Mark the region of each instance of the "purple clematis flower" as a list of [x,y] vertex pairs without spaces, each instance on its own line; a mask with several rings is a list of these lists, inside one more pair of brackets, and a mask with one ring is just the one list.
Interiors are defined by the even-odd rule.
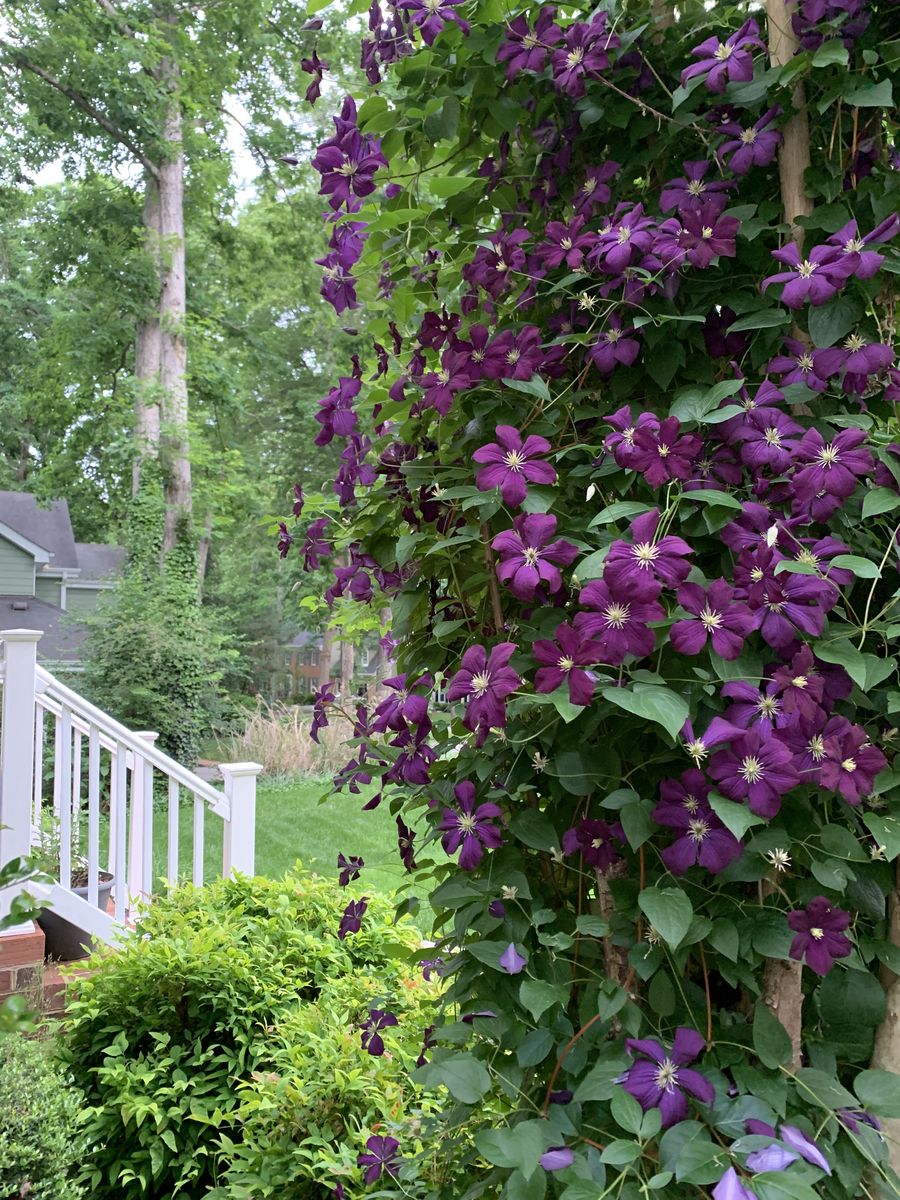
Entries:
[[717,155],[735,175],[744,176],[754,166],[766,166],[774,161],[778,148],[783,139],[781,133],[768,127],[781,115],[781,107],[772,107],[751,126],[743,127],[736,121],[728,121],[718,126],[716,131],[726,136],[727,140],[718,147]]
[[775,1143],[750,1153],[746,1160],[746,1168],[755,1173],[771,1171],[782,1171],[800,1156]]
[[615,432],[606,436],[604,443],[605,448],[612,452],[617,465],[623,468],[629,468],[637,452],[634,443],[635,432],[639,429],[647,429],[655,432],[659,430],[660,424],[659,418],[650,412],[642,412],[635,422],[632,418],[630,406],[626,405],[606,417],[606,422],[611,425]]
[[660,210],[665,213],[676,207],[681,212],[700,209],[705,201],[712,197],[716,199],[720,211],[726,205],[728,192],[736,186],[734,180],[706,180],[705,178],[712,164],[709,160],[683,162],[685,175],[671,180],[663,187],[660,196]]
[[498,440],[477,449],[472,456],[474,461],[485,465],[476,473],[476,486],[484,492],[498,486],[505,504],[519,506],[526,497],[529,483],[554,484],[557,477],[555,469],[538,456],[549,452],[551,447],[547,439],[529,434],[524,440],[518,430],[511,426],[499,425],[495,431]]
[[734,1167],[729,1167],[712,1190],[712,1200],[756,1200],[755,1193],[751,1192],[741,1181]]
[[698,208],[683,211],[678,218],[670,218],[661,225],[654,251],[667,267],[676,268],[684,259],[692,266],[702,270],[707,269],[716,257],[734,257],[736,253],[735,238],[741,223],[738,219],[721,215],[722,204],[717,198],[704,201]]
[[840,594],[830,582],[811,576],[784,573],[775,579],[766,578],[761,586],[762,596],[758,604],[751,590],[749,601],[751,608],[759,612],[759,630],[763,639],[777,651],[787,651],[799,633],[818,636],[822,633],[826,613],[837,603]]
[[659,509],[655,508],[636,518],[630,525],[632,544],[618,539],[609,549],[604,564],[604,579],[613,590],[642,599],[657,599],[661,587],[675,588],[683,583],[690,571],[689,557],[693,555],[693,549],[681,538],[671,534],[655,541],[660,518]]
[[482,860],[485,848],[498,849],[502,844],[502,834],[495,822],[502,814],[500,808],[495,804],[488,802],[475,807],[475,786],[469,781],[463,781],[455,786],[454,791],[460,810],[444,809],[440,826],[442,832],[442,846],[449,855],[461,849],[458,864],[464,870],[474,870]]
[[884,255],[867,248],[871,245],[877,245],[893,239],[900,231],[900,216],[893,213],[868,234],[863,236],[859,234],[856,221],[851,221],[833,234],[827,240],[827,245],[838,246],[845,255],[858,255],[859,261],[853,272],[858,279],[870,279],[879,271],[884,261]]
[[614,863],[621,859],[617,849],[625,844],[625,836],[623,828],[619,822],[608,822],[598,819],[585,818],[563,835],[562,842],[563,853],[567,855],[581,853],[584,863],[592,867],[601,874],[606,874]]
[[895,356],[894,348],[891,344],[869,342],[860,334],[852,334],[842,344],[844,377],[842,385],[844,392],[849,395],[862,395],[868,390],[869,376],[888,369],[893,363]]
[[728,831],[704,799],[706,785],[700,770],[691,770],[683,774],[680,781],[668,780],[661,785],[661,795],[671,794],[685,787],[685,779],[699,777],[702,787],[674,802],[664,799],[655,807],[651,815],[658,824],[677,831],[679,835],[673,843],[660,853],[667,870],[676,875],[684,874],[697,863],[714,875],[725,869],[740,856],[743,850],[743,844]]
[[414,846],[416,836],[415,832],[403,821],[401,816],[397,814],[396,819],[399,856],[406,871],[411,872],[417,869]]
[[539,1161],[540,1166],[548,1173],[565,1169],[574,1163],[574,1153],[571,1148],[564,1146],[558,1146],[549,1148],[542,1156]]
[[679,587],[677,596],[680,606],[692,614],[691,618],[676,622],[670,631],[671,644],[681,654],[698,654],[710,639],[713,652],[725,659],[732,660],[740,656],[745,640],[758,624],[758,619],[745,604],[734,600],[734,588],[722,578],[711,583],[707,589],[696,583],[684,583]]
[[511,79],[524,70],[539,74],[546,65],[548,51],[559,44],[563,36],[555,21],[555,8],[547,6],[539,11],[535,27],[531,29],[526,15],[522,14],[509,21],[506,28],[506,39],[501,45],[497,53],[497,62],[506,62],[507,79]]
[[359,878],[361,869],[365,866],[363,857],[355,856],[346,857],[343,853],[339,853],[337,860],[337,864],[340,873],[338,882],[340,887],[345,887],[352,881]]
[[415,1063],[416,1068],[424,1066],[428,1061],[427,1057],[428,1051],[437,1045],[437,1040],[432,1037],[435,1029],[435,1025],[425,1026],[423,1033],[423,1039],[421,1049]]
[[742,462],[756,473],[767,467],[773,474],[781,474],[788,469],[792,461],[792,456],[804,432],[803,428],[786,414],[774,408],[757,408],[748,412],[734,438],[740,445],[740,457]]
[[772,697],[781,697],[781,707],[786,715],[798,714],[807,718],[814,718],[824,704],[825,680],[817,669],[816,661],[809,646],[804,644],[787,665],[778,668],[773,672],[770,690]]
[[806,258],[801,258],[800,250],[794,242],[789,242],[786,246],[772,252],[772,257],[790,269],[768,276],[760,286],[763,293],[771,284],[784,283],[781,300],[789,309],[800,309],[807,300],[813,307],[822,305],[839,291],[854,272],[859,260],[858,255],[844,255],[840,249],[826,244],[814,246]]
[[838,792],[848,804],[856,806],[872,792],[875,776],[887,766],[887,761],[883,753],[869,742],[868,734],[861,726],[851,724],[842,718],[832,718],[824,732],[824,756],[819,766],[818,780],[821,787]]
[[367,1140],[366,1145],[368,1153],[358,1155],[357,1160],[358,1166],[366,1168],[363,1178],[365,1183],[369,1185],[376,1182],[384,1173],[395,1177],[400,1166],[396,1159],[400,1144],[398,1140],[389,1136],[374,1135]]
[[582,215],[575,215],[568,224],[558,221],[549,222],[544,231],[545,241],[536,246],[535,251],[547,270],[558,268],[564,264],[572,271],[581,268],[585,252],[590,249],[596,239],[596,235],[583,229],[587,218]]
[[872,1115],[864,1110],[857,1110],[845,1108],[835,1110],[835,1114],[839,1121],[852,1133],[859,1133],[861,1124],[865,1124],[876,1130],[881,1130],[880,1122]]
[[504,971],[511,975],[515,975],[521,973],[528,962],[527,958],[519,954],[514,943],[510,943],[499,958],[499,964]]
[[748,803],[751,812],[768,819],[777,815],[781,805],[781,797],[798,784],[799,780],[794,767],[792,753],[776,736],[763,725],[756,725],[713,756],[709,765],[709,773],[719,784],[721,790],[729,799]]
[[779,1130],[780,1139],[791,1147],[806,1161],[818,1167],[830,1176],[832,1171],[830,1166],[814,1141],[807,1137],[802,1130],[795,1126],[782,1123]]
[[661,422],[657,431],[645,426],[636,428],[633,437],[634,450],[628,466],[641,473],[649,486],[656,489],[672,479],[686,480],[691,476],[693,461],[700,456],[703,449],[702,439],[694,434],[680,434],[680,420],[674,417],[668,417]]
[[277,548],[279,555],[282,559],[287,557],[295,539],[288,529],[286,523],[282,521],[278,523],[279,533],[277,543]]
[[591,702],[597,676],[588,668],[601,660],[603,652],[600,645],[566,623],[561,623],[555,630],[556,641],[538,640],[533,645],[533,656],[541,666],[535,676],[535,690],[539,693],[551,693],[566,683],[568,687],[570,703],[585,706]]
[[319,731],[329,726],[327,715],[327,706],[335,701],[335,694],[330,684],[326,684],[317,691],[314,698],[313,717],[309,731],[309,736],[315,743],[319,745]]
[[324,539],[323,534],[329,523],[329,518],[321,517],[311,522],[307,530],[304,543],[301,549],[305,571],[316,570],[320,565],[321,559],[329,554],[331,549],[330,544]]
[[384,1055],[385,1045],[380,1033],[382,1029],[399,1025],[396,1015],[388,1011],[371,1009],[368,1017],[361,1027],[361,1046],[372,1056],[378,1057]]
[[405,730],[408,722],[414,725],[420,725],[428,719],[428,697],[419,693],[417,689],[423,689],[428,693],[433,685],[433,678],[429,673],[409,682],[406,674],[382,680],[382,686],[392,693],[378,704],[374,712],[371,728],[376,732],[383,732],[388,728],[399,732]]
[[343,914],[339,925],[338,938],[343,941],[348,934],[359,932],[363,917],[366,911],[368,903],[368,897],[363,897],[357,901],[351,901],[347,906]]
[[314,48],[310,57],[301,60],[301,70],[313,77],[305,94],[305,99],[311,104],[315,104],[320,95],[321,89],[321,84],[324,74],[329,68],[328,62],[319,59],[316,48]]
[[749,18],[738,30],[722,42],[715,36],[710,37],[692,50],[691,56],[701,60],[681,71],[681,86],[686,86],[692,79],[703,76],[706,89],[715,93],[723,93],[728,82],[749,82],[753,77],[752,49],[765,49],[764,44],[760,38],[758,24]]
[[590,217],[596,208],[609,203],[611,199],[611,190],[607,184],[620,168],[620,164],[610,161],[602,165],[588,167],[585,180],[573,198],[572,202],[575,213]]
[[850,428],[841,431],[828,443],[817,429],[811,427],[798,444],[794,455],[795,471],[792,481],[795,515],[808,515],[817,520],[827,519],[856,489],[859,479],[871,474],[874,469],[874,460],[870,451],[861,445],[867,439],[864,430]]
[[826,349],[812,349],[796,339],[786,338],[783,341],[784,352],[771,360],[766,367],[766,371],[780,376],[780,385],[785,386],[796,383],[803,384],[815,392],[822,392],[826,390],[830,378],[840,370],[843,356],[840,350],[834,348]]
[[655,633],[648,627],[649,622],[665,619],[665,612],[657,600],[644,597],[629,597],[629,592],[611,588],[605,581],[597,580],[587,584],[579,593],[579,604],[593,611],[576,615],[574,624],[577,631],[588,637],[596,638],[602,651],[602,662],[612,665],[620,665],[630,654],[641,659],[652,653],[655,647]]
[[624,328],[621,319],[612,313],[607,322],[607,326],[587,352],[587,358],[604,375],[611,374],[617,365],[631,366],[636,359],[641,345],[635,336],[636,330],[632,328]]
[[469,699],[464,722],[466,728],[478,734],[476,745],[480,747],[484,742],[491,727],[502,727],[505,723],[505,699],[522,684],[519,675],[507,665],[517,647],[516,643],[504,642],[493,647],[489,656],[484,646],[471,646],[463,655],[459,670],[450,683],[447,695],[451,702],[465,697]]
[[492,539],[491,545],[502,557],[496,571],[501,583],[508,584],[514,596],[526,602],[534,599],[539,589],[552,595],[562,589],[563,583],[559,566],[569,566],[579,554],[578,547],[562,539],[551,541],[556,530],[557,520],[552,514],[523,514],[514,519],[514,529],[504,531]]
[[613,33],[606,31],[608,17],[604,11],[596,14],[590,22],[576,22],[565,29],[562,47],[553,51],[551,58],[551,65],[554,88],[572,99],[578,99],[584,95],[585,78],[602,73],[609,67],[609,50],[620,46],[620,39]]
[[826,898],[820,896],[810,900],[805,909],[793,910],[786,915],[789,928],[795,932],[789,951],[791,959],[804,961],[817,975],[824,976],[831,970],[836,959],[849,956],[854,948],[844,932],[850,925],[850,917],[848,913],[832,906]]
[[455,22],[466,36],[470,30],[470,25],[454,10],[465,0],[399,0],[397,8],[410,12],[413,25],[419,28],[424,42],[429,46],[433,45],[434,41],[449,21]]
[[711,1104],[715,1099],[715,1089],[703,1076],[688,1066],[700,1053],[705,1045],[705,1040],[697,1031],[684,1027],[677,1029],[671,1052],[667,1053],[658,1041],[651,1039],[626,1039],[626,1049],[643,1057],[631,1067],[620,1080],[624,1089],[637,1099],[644,1111],[659,1108],[664,1129],[685,1119],[689,1112],[688,1093],[704,1103]]

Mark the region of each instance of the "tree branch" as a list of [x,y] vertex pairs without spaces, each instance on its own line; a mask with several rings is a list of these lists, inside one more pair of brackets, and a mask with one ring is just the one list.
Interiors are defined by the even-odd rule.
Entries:
[[128,150],[141,166],[154,178],[158,178],[159,172],[158,166],[148,158],[133,139],[115,124],[85,96],[77,90],[61,82],[37,64],[31,61],[14,46],[0,38],[0,45],[11,52],[13,62],[18,68],[32,73],[66,98],[89,117],[112,138]]

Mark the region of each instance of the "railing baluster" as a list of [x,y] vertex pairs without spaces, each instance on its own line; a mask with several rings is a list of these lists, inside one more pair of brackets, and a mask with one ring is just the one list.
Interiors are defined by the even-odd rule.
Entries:
[[168,783],[168,835],[167,858],[167,873],[170,889],[176,886],[179,880],[179,829],[180,807],[180,788],[177,780],[170,777]]
[[100,748],[99,731],[95,725],[91,725],[89,730],[88,751],[88,900],[91,905],[97,906],[99,885],[99,830],[100,808]]
[[43,789],[43,756],[45,732],[45,710],[39,703],[36,707],[35,720],[33,799],[33,818],[32,823],[35,830],[40,830],[41,824]]
[[195,796],[193,800],[193,852],[192,879],[195,886],[202,886],[204,879],[204,830],[205,804],[203,800]]
[[142,802],[143,834],[142,851],[142,887],[144,899],[150,900],[154,887],[153,872],[153,765],[145,759],[142,764],[143,772]]
[[61,801],[58,815],[59,821],[59,882],[64,889],[71,890],[71,844],[72,834],[69,798],[71,789],[72,753],[72,715],[69,707],[63,706],[58,723],[59,771],[60,776],[58,793]]
[[54,724],[54,757],[53,780],[53,808],[54,818],[57,822],[60,817],[62,780],[61,779],[61,742],[60,717],[56,716]]
[[82,733],[75,728],[73,737],[72,779],[71,794],[73,843],[77,853],[80,847],[80,823],[81,789],[82,747]]
[[124,744],[117,743],[115,754],[115,793],[114,797],[115,831],[115,910],[116,921],[125,922],[128,894],[128,881],[126,875],[127,835],[126,823],[127,805],[127,769],[126,758],[127,750]]

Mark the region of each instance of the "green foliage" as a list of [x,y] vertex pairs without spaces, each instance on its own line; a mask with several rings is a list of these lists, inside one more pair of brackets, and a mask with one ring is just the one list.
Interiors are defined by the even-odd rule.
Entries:
[[54,1061],[47,1045],[19,1034],[3,1033],[0,1037],[0,1194],[5,1198],[29,1197],[33,1200],[79,1200],[86,1193],[70,1176],[79,1165],[87,1148],[79,1123],[79,1097],[66,1075]]
[[[353,1161],[366,1120],[385,1115],[378,1095],[400,1096],[406,1060],[427,1019],[428,995],[416,970],[407,964],[418,941],[409,924],[392,925],[389,903],[371,898],[367,927],[341,942],[336,933],[345,898],[330,880],[290,874],[282,880],[220,880],[201,890],[185,886],[153,905],[128,943],[113,954],[97,954],[67,1014],[62,1045],[65,1061],[86,1098],[85,1124],[94,1150],[82,1173],[97,1199],[122,1200],[174,1195],[200,1200],[232,1160],[239,1175],[251,1170],[267,1146],[284,1163],[285,1179],[321,1177],[327,1163]],[[354,1028],[370,1005],[406,1013],[395,1064],[382,1063],[374,1074]],[[346,1032],[327,1058],[341,1073],[332,1073],[318,1057],[341,1024]],[[245,1121],[255,1141],[237,1158]],[[316,1130],[317,1147],[300,1146],[304,1131]],[[303,1089],[307,1106],[291,1114],[294,1096]],[[283,1094],[270,1074],[286,1077]],[[305,1076],[310,1062],[317,1063],[311,1080]]]
[[200,604],[197,562],[189,525],[182,527],[173,550],[161,558],[164,503],[155,473],[147,467],[139,494],[132,501],[128,530],[129,557],[124,576],[110,601],[86,618],[91,632],[85,650],[84,688],[91,699],[133,728],[157,730],[161,748],[189,765],[196,761],[201,741],[225,712],[221,680],[233,652],[211,613]]

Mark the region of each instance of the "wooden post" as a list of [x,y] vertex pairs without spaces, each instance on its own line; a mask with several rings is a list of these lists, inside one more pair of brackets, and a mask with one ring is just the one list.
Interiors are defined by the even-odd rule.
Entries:
[[[792,116],[782,128],[783,141],[779,154],[779,177],[785,221],[791,224],[791,237],[798,245],[802,244],[803,231],[795,222],[797,217],[810,215],[813,208],[812,202],[805,190],[805,173],[810,165],[810,148],[809,127],[803,83],[798,83],[792,93]],[[785,66],[799,50],[799,41],[793,29],[787,0],[767,0],[768,38],[770,60],[773,67]]]
[[[152,783],[152,765],[135,755],[132,764],[132,778],[131,809],[129,825],[129,854],[127,884],[129,919],[133,916],[138,905],[149,900],[152,890],[152,828],[153,806]],[[160,735],[153,731],[140,731],[135,735],[152,745]]]
[[[2,735],[0,739],[0,865],[30,854],[31,822],[34,788],[34,769],[36,648],[43,632],[29,629],[7,630],[2,636],[5,652],[5,672],[2,703]],[[0,892],[0,917],[8,915],[13,900],[21,891],[21,886]]]
[[262,764],[250,762],[231,764],[220,764],[219,768],[224,780],[224,789],[230,805],[230,815],[224,826],[223,853],[223,877],[230,877],[238,872],[251,876],[255,874],[256,800],[256,779],[263,769]]

